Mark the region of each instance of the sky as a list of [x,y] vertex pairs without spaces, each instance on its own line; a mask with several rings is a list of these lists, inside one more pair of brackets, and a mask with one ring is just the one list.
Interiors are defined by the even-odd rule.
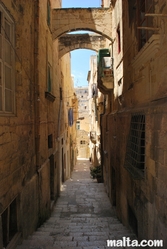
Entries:
[[[77,87],[82,86],[86,86],[88,85],[87,78],[88,71],[90,70],[90,56],[96,54],[93,50],[79,49],[78,49],[71,52],[71,73],[74,78],[74,86]],[[78,8],[101,7],[101,0],[62,0],[62,8]]]

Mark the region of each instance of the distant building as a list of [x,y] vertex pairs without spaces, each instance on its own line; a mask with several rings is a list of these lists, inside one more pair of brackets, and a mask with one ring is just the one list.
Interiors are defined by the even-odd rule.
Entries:
[[90,158],[93,165],[93,166],[97,166],[101,164],[100,139],[100,115],[103,109],[103,94],[98,90],[97,85],[97,55],[92,55],[90,58],[90,70],[88,73],[87,79],[89,84],[89,113],[90,121],[89,125],[90,133],[90,146],[89,144],[90,150]]
[[83,158],[89,158],[90,155],[89,150],[89,121],[90,123],[89,116],[89,106],[88,91],[88,87],[77,87],[79,88],[75,88],[75,90],[78,100],[78,119],[76,123],[77,133],[77,143],[78,153],[78,157]]

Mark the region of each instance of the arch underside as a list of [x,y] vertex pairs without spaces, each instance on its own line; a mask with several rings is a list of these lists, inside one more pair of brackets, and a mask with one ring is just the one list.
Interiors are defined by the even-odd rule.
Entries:
[[111,41],[113,41],[113,39],[105,33],[102,32],[98,30],[91,28],[93,29],[89,28],[80,28],[82,27],[78,28],[73,28],[69,29],[68,27],[64,27],[62,31],[62,28],[60,32],[59,30],[56,32],[57,34],[56,38],[55,35],[54,31],[53,33],[53,39],[55,39],[59,38],[65,34],[67,34],[71,32],[80,31],[88,31],[99,34],[100,35],[106,38]]
[[60,58],[66,54],[67,53],[71,52],[75,50],[82,49],[86,49],[91,50],[96,52],[99,50],[87,47],[79,47],[77,48],[70,48],[67,50],[59,51],[59,58]]
[[97,52],[99,49],[104,48],[105,48],[106,44],[106,38],[100,35],[98,35],[94,33],[92,34],[88,33],[84,34],[86,33],[82,34],[67,34],[59,38],[59,57],[61,57],[67,53],[74,50],[79,49],[89,49]]

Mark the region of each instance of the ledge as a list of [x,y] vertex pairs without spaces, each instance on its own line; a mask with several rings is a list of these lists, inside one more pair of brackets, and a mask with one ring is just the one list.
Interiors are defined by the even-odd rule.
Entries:
[[143,180],[144,178],[144,172],[141,170],[137,168],[131,166],[127,166],[125,165],[124,167],[129,173],[132,177],[133,179],[138,180]]
[[21,233],[19,232],[17,232],[11,240],[9,244],[7,245],[6,249],[11,249],[16,248],[17,245],[21,243]]
[[52,102],[54,102],[56,97],[49,92],[45,92],[45,98]]

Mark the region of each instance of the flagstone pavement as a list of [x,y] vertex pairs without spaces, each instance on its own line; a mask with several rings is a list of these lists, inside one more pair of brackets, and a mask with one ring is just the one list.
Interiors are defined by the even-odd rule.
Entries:
[[[71,178],[64,183],[61,193],[54,207],[51,217],[26,240],[25,240],[15,249],[90,249],[119,248],[112,246],[107,247],[107,240],[122,240],[123,237],[128,237],[131,239],[135,239],[135,235],[124,226],[121,223],[117,218],[114,210],[105,191],[103,183],[98,183],[94,180],[90,178],[90,162],[86,159],[78,160],[73,172]],[[120,248],[132,248],[130,247],[118,247]]]

